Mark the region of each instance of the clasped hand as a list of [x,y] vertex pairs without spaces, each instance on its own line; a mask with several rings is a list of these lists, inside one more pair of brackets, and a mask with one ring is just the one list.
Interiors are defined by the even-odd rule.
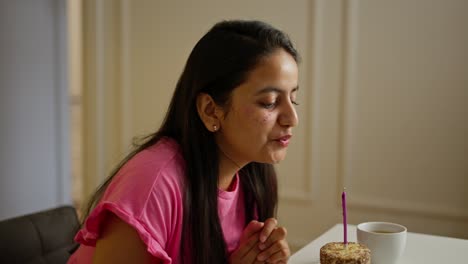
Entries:
[[240,240],[239,246],[231,255],[229,259],[231,264],[254,264],[263,263],[286,264],[290,255],[290,251],[289,246],[286,240],[287,232],[284,227],[279,227],[277,220],[273,218],[269,218],[265,222],[251,221],[244,230]]

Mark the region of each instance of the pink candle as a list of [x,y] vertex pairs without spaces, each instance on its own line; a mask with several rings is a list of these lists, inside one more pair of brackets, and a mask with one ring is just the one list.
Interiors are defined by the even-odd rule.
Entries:
[[344,244],[347,245],[347,218],[346,201],[346,196],[345,187],[342,193],[342,208],[343,218],[344,236]]

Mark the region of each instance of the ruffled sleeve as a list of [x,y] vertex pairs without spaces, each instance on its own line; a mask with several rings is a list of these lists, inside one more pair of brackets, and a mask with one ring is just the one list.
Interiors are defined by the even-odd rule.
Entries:
[[83,227],[75,236],[75,240],[81,244],[94,247],[100,235],[104,224],[109,213],[113,213],[123,221],[135,229],[142,241],[146,244],[148,252],[165,263],[174,263],[179,254],[183,212],[181,178],[183,172],[179,162],[173,156],[170,160],[166,155],[164,160],[150,158],[155,153],[147,151],[126,164],[114,178],[100,201],[87,218]]

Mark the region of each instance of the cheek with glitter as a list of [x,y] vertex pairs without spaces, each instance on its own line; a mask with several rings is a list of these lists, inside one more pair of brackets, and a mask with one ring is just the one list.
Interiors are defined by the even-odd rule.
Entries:
[[253,107],[247,106],[243,108],[242,111],[245,117],[249,118],[250,120],[251,118],[256,116],[256,109]]
[[262,124],[262,125],[267,123],[270,122],[271,118],[272,118],[272,114],[270,113],[265,113],[267,114],[262,113],[261,115],[256,118],[256,121],[261,124]]
[[246,117],[251,120],[257,124],[260,123],[260,124],[264,124],[270,122],[272,117],[272,113],[264,113],[264,111],[259,111],[259,109],[254,106],[248,106],[244,108],[242,108],[242,112],[245,116]]
[[260,116],[258,112],[260,112],[253,106],[246,106],[246,107],[242,109],[242,111],[244,115],[248,120],[252,120],[255,123],[263,123],[265,119],[265,117],[264,116]]
[[268,123],[271,119],[271,115],[272,117],[271,113],[266,113],[268,114],[263,114],[262,118],[261,119],[261,123]]
[[254,109],[251,107],[247,107],[249,106],[242,108],[242,112],[246,115],[248,116],[252,116],[254,113]]

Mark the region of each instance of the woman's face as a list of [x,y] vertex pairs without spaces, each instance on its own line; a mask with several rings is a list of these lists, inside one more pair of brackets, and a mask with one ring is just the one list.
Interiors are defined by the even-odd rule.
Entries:
[[262,60],[259,65],[250,72],[246,81],[232,91],[229,109],[224,115],[220,124],[220,129],[216,135],[217,142],[223,154],[234,161],[240,167],[252,162],[268,163],[272,164],[277,163],[285,158],[287,148],[292,136],[292,128],[298,124],[298,119],[295,107],[295,103],[298,86],[298,70],[297,63],[291,55],[281,48]]

